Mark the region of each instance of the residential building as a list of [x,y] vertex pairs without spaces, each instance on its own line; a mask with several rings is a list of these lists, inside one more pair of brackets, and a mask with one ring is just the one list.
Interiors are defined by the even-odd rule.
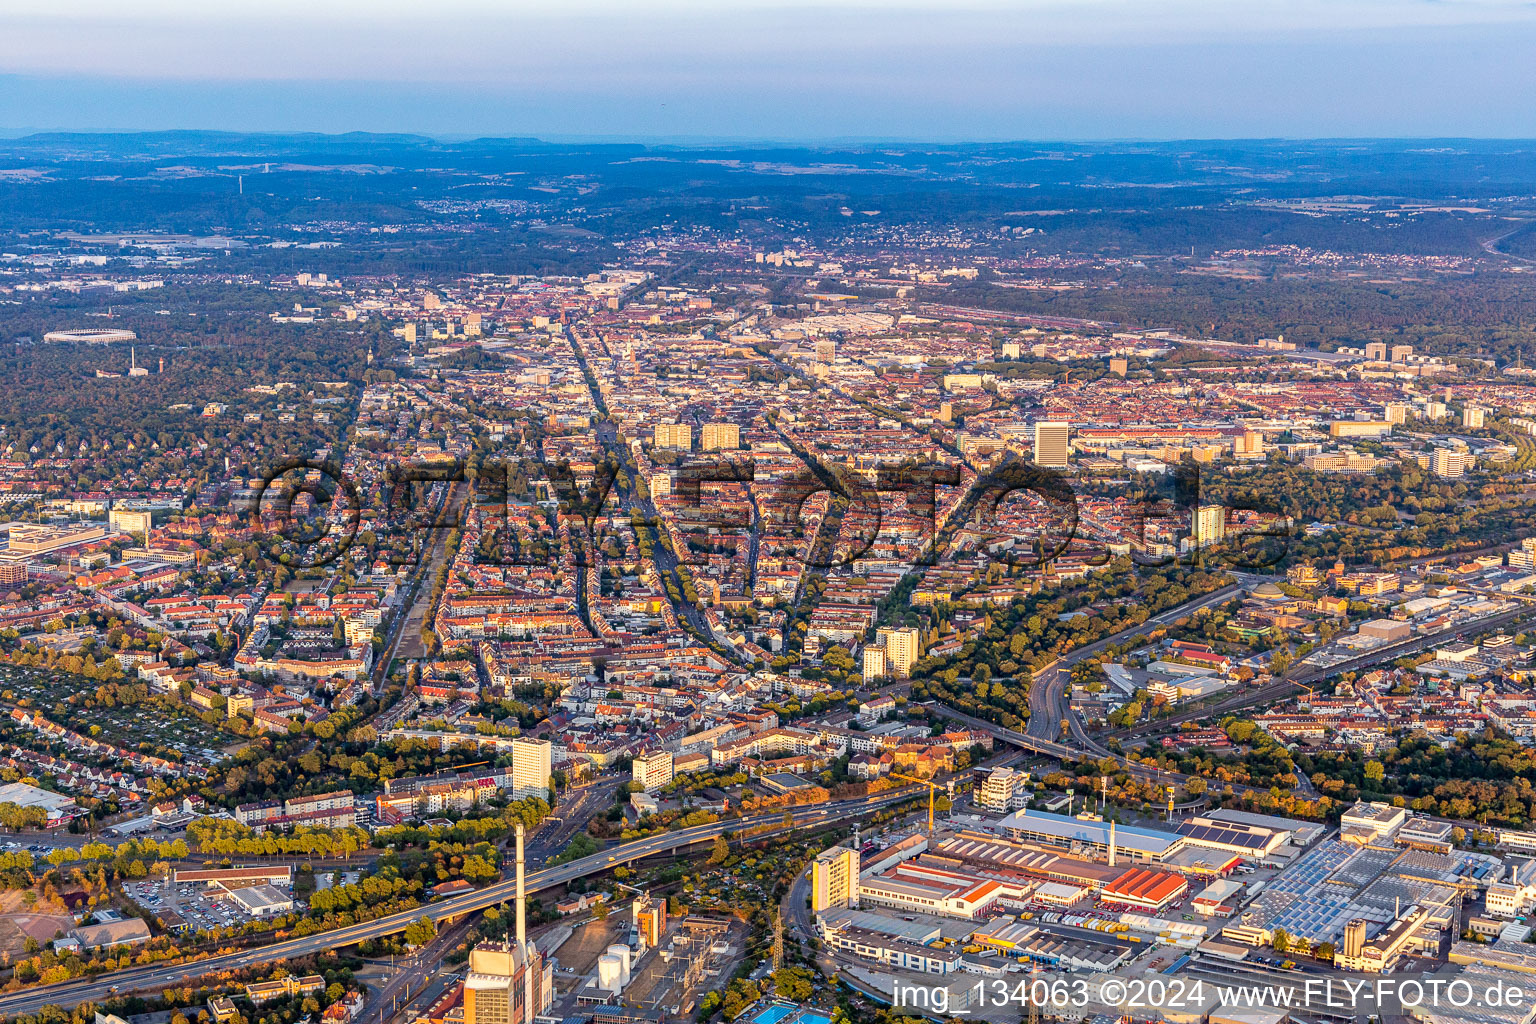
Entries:
[[840,909],[859,906],[859,851],[854,848],[840,846],[821,851],[813,861],[812,896],[812,910],[819,913],[832,909]]
[[511,793],[513,799],[537,797],[547,800],[552,776],[552,743],[547,740],[518,737],[512,743],[513,762],[512,766]]

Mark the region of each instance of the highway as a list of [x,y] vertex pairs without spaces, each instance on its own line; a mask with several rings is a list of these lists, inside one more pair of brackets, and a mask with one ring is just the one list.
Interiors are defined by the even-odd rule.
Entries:
[[[0,995],[0,1017],[35,1012],[47,1005],[58,1005],[67,1010],[84,1002],[99,1002],[115,994],[162,989],[208,973],[239,969],[307,956],[399,932],[422,916],[440,922],[515,899],[516,879],[507,879],[478,891],[359,924],[188,963],[148,965],[121,970],[97,977],[34,987]],[[565,864],[528,873],[525,887],[530,894],[627,863],[709,841],[722,834],[769,826],[764,836],[781,832],[785,809],[771,813],[718,822],[648,837]],[[812,826],[869,813],[915,798],[922,791],[917,787],[905,787],[861,799],[788,809],[796,827]]]
[[1196,705],[1167,717],[1112,734],[1125,738],[1138,737],[1154,732],[1170,731],[1185,722],[1226,715],[1253,706],[1279,700],[1311,684],[1346,672],[1355,671],[1417,654],[1462,636],[1515,625],[1536,618],[1536,611],[1522,608],[1466,623],[1461,623],[1435,633],[1420,635],[1362,652],[1358,656],[1327,666],[1295,665],[1276,681],[1231,696],[1214,704]]
[[1043,740],[1060,739],[1060,723],[1067,723],[1072,739],[1085,749],[1097,751],[1099,747],[1088,737],[1081,720],[1070,712],[1068,695],[1071,669],[1078,664],[1101,653],[1109,647],[1206,609],[1215,607],[1270,580],[1263,576],[1244,576],[1236,583],[1148,618],[1145,622],[1074,650],[1035,673],[1029,695],[1030,717],[1027,726],[1029,735]]

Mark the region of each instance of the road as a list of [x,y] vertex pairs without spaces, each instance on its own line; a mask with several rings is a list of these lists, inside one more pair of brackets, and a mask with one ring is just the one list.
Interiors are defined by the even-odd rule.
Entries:
[[372,992],[361,1018],[365,1021],[375,1014],[379,1020],[393,1019],[432,989],[431,981],[438,974],[443,961],[465,938],[471,927],[471,921],[466,919],[441,931],[431,943],[403,957],[392,959],[381,983]]
[[1417,654],[1460,636],[1511,626],[1536,618],[1536,611],[1523,608],[1467,623],[1462,623],[1434,633],[1417,636],[1365,652],[1356,657],[1328,666],[1295,665],[1276,681],[1234,695],[1215,704],[1197,705],[1169,716],[1114,734],[1123,738],[1133,738],[1176,728],[1186,722],[1227,715],[1246,708],[1282,699],[1313,683],[1350,671],[1355,671]]
[[[101,1001],[113,995],[139,991],[157,992],[168,986],[184,984],[190,977],[304,957],[398,932],[423,916],[438,922],[455,918],[515,899],[515,879],[508,879],[478,891],[370,921],[240,952],[221,955],[188,964],[133,967],[94,978],[51,984],[0,995],[0,1017],[35,1012],[50,1004],[70,1009],[82,1003]],[[778,834],[785,811],[702,825],[645,838],[569,863],[530,872],[525,882],[529,894],[651,856],[678,851],[728,833],[764,827],[763,836]],[[789,809],[795,827],[813,826],[867,814],[915,798],[922,791],[917,787],[906,787],[859,799]]]
[[1162,626],[1169,625],[1181,618],[1221,604],[1241,593],[1247,593],[1270,578],[1261,576],[1244,576],[1236,583],[1148,618],[1145,622],[1074,650],[1058,659],[1045,669],[1035,673],[1029,696],[1030,716],[1027,726],[1028,735],[1044,740],[1060,739],[1061,723],[1066,721],[1072,739],[1087,750],[1095,749],[1080,718],[1071,713],[1069,691],[1071,671],[1074,666],[1101,653],[1109,647]]
[[528,839],[527,855],[530,862],[539,863],[562,851],[577,833],[584,830],[587,822],[604,812],[613,803],[614,795],[620,785],[630,780],[624,777],[612,776],[569,790],[562,795],[554,811]]

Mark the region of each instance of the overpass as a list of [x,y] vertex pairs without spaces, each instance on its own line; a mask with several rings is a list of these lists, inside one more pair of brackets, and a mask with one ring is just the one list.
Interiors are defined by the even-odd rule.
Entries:
[[[67,1009],[135,991],[158,992],[210,973],[240,969],[312,955],[399,932],[424,916],[436,922],[458,918],[515,899],[516,879],[508,879],[474,892],[358,924],[190,962],[138,966],[97,976],[33,987],[0,995],[0,1018],[35,1012],[50,1004]],[[526,879],[526,890],[532,893],[648,857],[678,851],[729,833],[764,827],[763,837],[802,827],[815,826],[884,809],[923,794],[915,785],[858,799],[787,809],[795,824],[785,827],[782,823],[786,810],[702,825],[647,837],[564,864],[531,872]]]

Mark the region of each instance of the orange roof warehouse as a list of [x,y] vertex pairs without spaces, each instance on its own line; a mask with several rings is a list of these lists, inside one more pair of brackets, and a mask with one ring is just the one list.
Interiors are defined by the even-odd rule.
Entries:
[[1169,872],[1142,868],[1131,868],[1105,887],[1101,895],[1104,901],[1140,909],[1161,910],[1188,891],[1188,884],[1183,877]]

